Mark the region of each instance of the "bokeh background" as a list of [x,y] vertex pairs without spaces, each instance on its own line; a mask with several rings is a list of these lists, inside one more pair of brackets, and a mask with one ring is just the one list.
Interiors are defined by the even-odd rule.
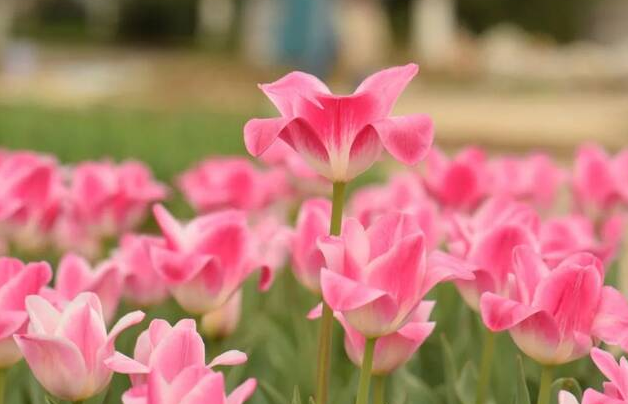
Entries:
[[[399,100],[397,113],[428,112],[436,120],[436,144],[451,151],[473,143],[494,152],[520,153],[542,149],[567,162],[580,142],[596,140],[611,151],[626,145],[628,136],[628,4],[625,0],[69,0],[0,0],[0,147],[33,149],[55,154],[62,163],[109,157],[142,159],[165,183],[207,155],[244,153],[242,126],[250,117],[276,114],[255,84],[274,80],[292,69],[306,70],[328,81],[336,92],[350,92],[363,77],[382,67],[414,61],[421,65],[421,73]],[[296,384],[305,393],[311,391],[311,373],[317,327],[303,321],[303,315],[314,304],[290,277],[282,277],[270,295],[261,296],[247,283],[245,312],[252,321],[246,320],[233,338],[210,345],[212,353],[229,348],[246,349],[251,355],[250,366],[229,372],[232,386],[246,374],[260,378],[262,387],[251,403],[287,403]],[[479,357],[481,327],[449,285],[437,290],[439,305],[435,316],[439,327],[418,358],[396,376],[392,403],[440,403],[433,391],[447,391],[447,403],[464,403],[470,380],[464,370],[452,368],[448,359]],[[517,366],[512,345],[505,335],[499,342],[503,358],[493,386],[499,403],[510,402]],[[345,359],[336,361],[335,403],[351,402],[356,374]],[[173,304],[153,310],[149,316],[175,319],[184,316]],[[578,363],[563,373],[595,378],[589,363]],[[127,384],[118,376],[112,393],[100,401],[114,404]],[[14,395],[14,403],[24,403],[35,383],[31,378]],[[192,212],[176,194],[170,205],[179,216],[190,216]],[[537,369],[526,361],[525,365],[534,397]],[[23,362],[13,377],[21,381],[27,373]],[[121,342],[127,352],[139,330]],[[345,358],[341,345],[337,343],[335,358]],[[453,336],[450,347],[442,341]],[[293,310],[285,311],[287,300]]]

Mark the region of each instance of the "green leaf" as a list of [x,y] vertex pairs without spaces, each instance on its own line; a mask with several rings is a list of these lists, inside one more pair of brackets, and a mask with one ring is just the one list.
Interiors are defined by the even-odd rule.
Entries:
[[47,394],[44,397],[46,398],[44,399],[46,404],[59,404],[59,401],[56,399],[52,397]]
[[561,390],[565,390],[570,392],[580,401],[582,394],[582,389],[579,383],[576,379],[572,378],[559,378],[552,383],[551,390],[551,404],[558,404],[558,395]]
[[521,355],[517,355],[517,367],[518,369],[516,381],[516,393],[514,401],[514,404],[531,404],[530,396],[526,381],[525,371],[523,365],[523,361]]
[[392,395],[391,403],[396,403],[414,404],[418,403],[423,404],[441,404],[438,395],[426,384],[419,378],[409,372],[407,368],[402,368],[396,372],[393,388],[390,390]]
[[300,391],[298,386],[296,384],[293,391],[293,393],[292,404],[302,404]]
[[309,398],[309,404],[316,404],[315,400],[311,395]]
[[441,342],[444,368],[445,386],[445,391],[444,389],[447,404],[458,404],[456,393],[457,369],[453,351],[445,335],[441,334],[440,338]]
[[478,374],[474,364],[470,361],[465,364],[465,365],[455,385],[455,392],[460,402],[464,404],[472,404],[475,402],[478,379]]
[[282,395],[278,390],[268,383],[264,381],[260,381],[260,388],[269,400],[274,404],[290,404],[290,402],[284,397]]

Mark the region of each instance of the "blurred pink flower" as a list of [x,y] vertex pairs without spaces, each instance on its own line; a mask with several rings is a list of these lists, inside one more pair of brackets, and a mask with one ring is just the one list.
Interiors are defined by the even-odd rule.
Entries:
[[531,203],[539,207],[547,209],[553,205],[557,196],[559,188],[566,179],[566,174],[547,154],[536,153],[521,158],[511,157],[502,157],[491,161],[488,165],[490,172],[490,194],[494,196],[504,196]]
[[356,219],[350,218],[346,220],[340,237],[328,236],[320,238],[318,243],[324,257],[326,266],[321,272],[321,288],[324,301],[335,311],[340,312],[349,325],[368,338],[380,337],[396,332],[410,321],[415,310],[427,292],[439,282],[458,278],[472,279],[474,275],[462,268],[451,268],[444,264],[428,265],[424,237],[412,217],[401,213],[390,213],[380,217],[366,230]]
[[234,157],[220,157],[206,160],[179,177],[179,186],[186,198],[197,212],[207,213],[214,210],[228,208],[247,210],[260,210],[279,198],[285,196],[287,189],[286,179],[283,170],[276,169],[270,170],[263,170],[257,167],[250,161],[244,158]]
[[598,341],[621,346],[624,350],[628,348],[628,303],[620,292],[609,286],[604,286],[604,269],[600,260],[591,254],[583,253],[571,255],[551,271],[543,261],[541,256],[528,247],[520,246],[515,249],[513,256],[514,267],[513,290],[509,298],[488,292],[481,296],[481,315],[486,326],[493,331],[508,330],[517,346],[526,354],[540,363],[554,365],[566,363],[584,357]]
[[[625,357],[621,357],[618,364],[612,354],[594,347],[591,351],[591,357],[598,368],[609,381],[603,384],[603,392],[599,392],[590,388],[585,391],[582,400],[582,404],[623,404],[628,403],[628,362]],[[572,394],[565,391],[561,391],[559,397],[559,404],[578,404],[577,400]]]
[[354,193],[349,203],[349,210],[366,228],[378,217],[390,211],[400,211],[411,214],[417,218],[419,226],[424,233],[427,247],[430,251],[438,247],[444,229],[439,216],[438,206],[426,195],[420,178],[411,172],[394,175],[385,185],[363,187]]
[[320,272],[325,264],[324,258],[317,245],[317,240],[329,234],[329,229],[331,217],[331,202],[326,199],[315,198],[305,201],[301,206],[296,223],[292,246],[292,269],[295,276],[301,284],[314,293],[320,294]]
[[62,258],[56,271],[54,289],[45,290],[44,296],[60,310],[67,304],[83,292],[93,292],[98,296],[104,315],[105,320],[108,324],[114,319],[123,290],[123,277],[117,263],[111,260],[102,262],[93,269],[87,260],[73,253],[67,253]]
[[107,334],[100,301],[94,293],[81,293],[60,312],[41,296],[29,296],[26,301],[30,324],[28,333],[15,335],[15,339],[36,379],[51,394],[61,399],[72,401],[84,400],[96,395],[105,389],[111,380],[112,371],[105,366],[105,360],[114,353],[114,342],[118,335],[127,328],[142,321],[144,314],[138,311],[127,314],[112,328],[111,332]]
[[16,259],[3,257],[0,260],[0,369],[5,369],[18,362],[21,357],[21,353],[14,341],[13,334],[26,332],[28,321],[28,316],[25,303],[26,296],[39,294],[41,290],[52,279],[52,271],[47,263],[43,262],[25,264]]
[[346,182],[368,169],[378,158],[383,147],[395,158],[407,164],[416,164],[424,157],[433,140],[433,127],[431,119],[427,115],[417,114],[398,117],[389,117],[395,102],[409,82],[418,72],[418,66],[414,64],[387,69],[368,77],[353,94],[345,96],[332,95],[327,86],[315,77],[301,72],[293,72],[273,83],[260,85],[261,89],[272,102],[281,114],[280,118],[252,119],[244,127],[244,138],[247,149],[253,156],[261,156],[279,138],[296,150],[312,168],[331,181]]
[[165,247],[166,243],[163,238],[145,235],[131,234],[126,234],[121,238],[119,248],[115,255],[114,260],[119,267],[124,279],[124,296],[126,300],[136,305],[146,307],[160,304],[169,297],[169,292],[166,284],[154,267],[151,259],[150,252],[151,246]]
[[224,389],[215,384],[214,375],[222,375],[211,370],[217,366],[230,366],[242,364],[247,360],[246,354],[238,351],[228,351],[213,359],[209,364],[205,366],[205,346],[201,337],[196,330],[196,322],[191,319],[185,319],[178,322],[174,327],[163,320],[153,320],[147,329],[138,337],[133,359],[117,352],[106,360],[107,366],[118,373],[129,374],[133,387],[122,396],[124,404],[139,403],[162,403],[166,404],[191,403],[241,403],[253,393],[256,383],[254,379],[249,379],[241,386],[225,402]]
[[218,308],[203,315],[201,322],[201,332],[206,336],[212,338],[226,338],[235,332],[240,321],[241,316],[242,296],[242,291],[238,290],[227,302]]
[[449,159],[446,155],[436,148],[432,148],[426,157],[426,168],[424,176],[425,187],[434,198],[445,208],[457,211],[470,211],[476,208],[487,195],[489,183],[489,175],[485,153],[480,148],[468,147],[457,154],[453,159]]
[[232,210],[222,211],[199,217],[184,225],[179,222],[161,205],[155,205],[154,210],[155,217],[167,244],[163,247],[153,245],[150,249],[151,258],[155,268],[165,280],[173,296],[186,311],[196,314],[204,314],[223,305],[240,287],[243,282],[255,269],[251,262],[254,252],[254,243],[244,212]]
[[143,163],[135,161],[128,161],[118,165],[108,161],[102,162],[82,162],[72,169],[69,200],[69,215],[90,233],[94,233],[99,236],[113,236],[132,229],[143,219],[150,204],[165,198],[168,192],[164,185],[154,180],[150,171]]
[[283,269],[288,259],[293,238],[292,229],[282,223],[278,216],[268,211],[267,214],[261,214],[257,222],[252,226],[253,242],[254,247],[251,260],[251,265],[255,268],[261,270],[259,286],[262,291],[267,291],[273,283],[277,273]]
[[474,310],[479,311],[480,296],[487,291],[506,296],[509,292],[509,283],[513,270],[512,255],[515,248],[520,245],[527,245],[538,251],[540,247],[538,240],[539,219],[535,210],[525,204],[513,201],[507,198],[493,198],[486,201],[471,217],[455,216],[452,220],[449,239],[449,254],[439,253],[437,258],[450,265],[471,269],[475,275],[474,280],[457,280],[456,285],[465,302]]
[[628,148],[613,157],[609,156],[603,148],[594,144],[584,144],[578,150],[575,158],[572,181],[574,196],[579,208],[596,219],[619,202],[628,203]]
[[[428,321],[435,302],[431,301],[423,301],[418,305],[407,324],[395,332],[380,338],[376,342],[374,352],[372,374],[389,374],[403,365],[411,358],[434,330],[435,323]],[[356,330],[339,314],[337,316],[345,331],[344,345],[349,358],[356,366],[361,367],[364,353],[366,338]]]

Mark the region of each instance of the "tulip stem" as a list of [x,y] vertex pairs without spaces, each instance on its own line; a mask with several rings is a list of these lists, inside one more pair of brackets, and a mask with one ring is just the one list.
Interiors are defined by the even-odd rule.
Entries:
[[359,383],[356,404],[368,404],[369,400],[369,390],[371,377],[372,367],[376,338],[367,338],[365,344],[362,366]]
[[495,343],[496,335],[488,329],[485,332],[480,368],[480,372],[478,382],[476,394],[476,404],[484,404],[486,400],[491,377],[492,364],[495,348]]
[[387,375],[373,375],[373,404],[384,404],[385,400],[386,376]]
[[7,369],[0,369],[0,404],[4,404],[6,391],[5,392],[6,381]]
[[[327,404],[328,388],[331,358],[332,335],[333,327],[333,310],[323,301],[323,309],[319,339],[318,351],[316,399],[316,404]],[[333,185],[332,212],[330,226],[330,235],[340,235],[342,224],[342,215],[344,203],[344,197],[346,184],[342,182],[335,182]]]
[[537,404],[549,404],[551,396],[551,387],[553,380],[553,367],[549,365],[544,365],[541,372],[539,394]]

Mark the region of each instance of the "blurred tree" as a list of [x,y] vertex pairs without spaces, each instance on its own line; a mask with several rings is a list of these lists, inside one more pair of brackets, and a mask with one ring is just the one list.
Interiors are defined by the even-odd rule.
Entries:
[[197,23],[196,14],[199,0],[121,0],[118,34],[121,38],[135,41],[160,43],[187,40],[191,40],[196,31]]

